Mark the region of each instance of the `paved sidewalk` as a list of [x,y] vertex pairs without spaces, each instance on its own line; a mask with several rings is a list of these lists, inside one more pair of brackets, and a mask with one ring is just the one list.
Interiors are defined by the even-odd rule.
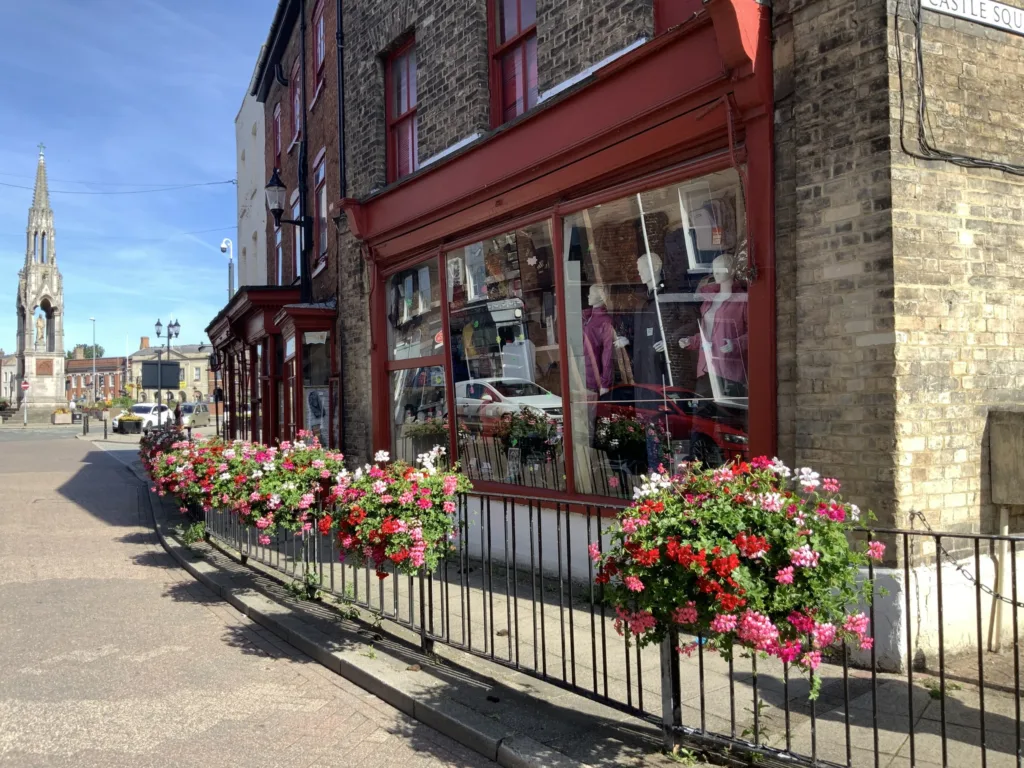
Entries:
[[475,766],[494,765],[330,672],[233,610],[181,571],[159,545],[149,525],[144,487],[114,458],[83,440],[40,440],[28,437],[0,447],[0,649],[0,766],[132,768],[206,766],[404,766]]

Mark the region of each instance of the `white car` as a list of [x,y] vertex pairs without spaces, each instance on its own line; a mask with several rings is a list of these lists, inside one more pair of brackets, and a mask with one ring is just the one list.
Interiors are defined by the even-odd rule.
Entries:
[[[140,403],[131,407],[131,413],[142,418],[142,431],[146,432],[158,426],[158,420],[161,425],[169,422],[173,422],[174,416],[173,411],[166,405],[158,405],[154,403]],[[112,419],[111,424],[113,431],[118,431],[120,415]]]
[[529,380],[510,378],[488,378],[456,382],[455,387],[457,415],[466,426],[475,431],[492,432],[504,414],[516,412],[524,408],[533,408],[543,412],[554,421],[562,421],[562,399]]

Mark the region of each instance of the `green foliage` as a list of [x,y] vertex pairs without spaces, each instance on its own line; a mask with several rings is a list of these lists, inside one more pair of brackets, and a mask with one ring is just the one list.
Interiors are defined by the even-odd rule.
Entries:
[[181,539],[186,546],[191,548],[195,544],[205,538],[206,528],[205,522],[200,521],[191,524],[182,530]]

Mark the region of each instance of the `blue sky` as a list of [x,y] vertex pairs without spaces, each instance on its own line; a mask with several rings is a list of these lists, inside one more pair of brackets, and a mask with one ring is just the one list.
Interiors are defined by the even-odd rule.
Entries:
[[[65,291],[65,347],[92,342],[91,316],[97,317],[97,342],[111,355],[135,351],[142,335],[154,336],[153,323],[177,318],[181,325],[181,344],[205,341],[205,328],[227,298],[227,260],[218,247],[224,236],[236,240],[236,187],[223,185],[145,194],[91,195],[58,193],[123,191],[140,188],[110,184],[185,184],[235,178],[234,122],[276,6],[276,0],[36,0],[3,4],[4,41],[0,53],[0,184],[33,186],[39,142],[44,142],[56,233],[56,253]],[[32,190],[0,186],[0,349],[15,349],[17,272],[24,263],[26,225]]]

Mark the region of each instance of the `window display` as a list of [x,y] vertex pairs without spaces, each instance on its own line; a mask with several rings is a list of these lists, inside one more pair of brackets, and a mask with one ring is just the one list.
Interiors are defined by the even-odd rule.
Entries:
[[445,391],[444,368],[440,366],[429,366],[395,371],[390,374],[390,385],[392,426],[391,457],[415,466],[417,456],[427,452],[435,445],[447,446],[449,441],[448,412]]
[[472,479],[495,480],[552,489],[564,489],[564,457],[562,449],[562,389],[555,302],[554,255],[552,249],[550,223],[545,221],[495,236],[446,254],[450,332],[452,342],[451,375],[455,383],[459,461]]
[[387,296],[387,315],[389,360],[402,360],[432,355],[441,351],[442,343],[440,331],[442,327],[440,285],[436,258],[393,275],[388,281]]
[[329,397],[328,387],[330,376],[330,332],[304,332],[303,337],[302,358],[304,429],[312,433],[325,445],[329,444],[330,424]]
[[747,297],[744,279],[746,262],[743,201],[737,173],[731,169],[682,184],[638,194],[566,216],[563,222],[565,293],[575,486],[579,493],[629,496],[637,476],[684,459],[717,464],[747,451]]

